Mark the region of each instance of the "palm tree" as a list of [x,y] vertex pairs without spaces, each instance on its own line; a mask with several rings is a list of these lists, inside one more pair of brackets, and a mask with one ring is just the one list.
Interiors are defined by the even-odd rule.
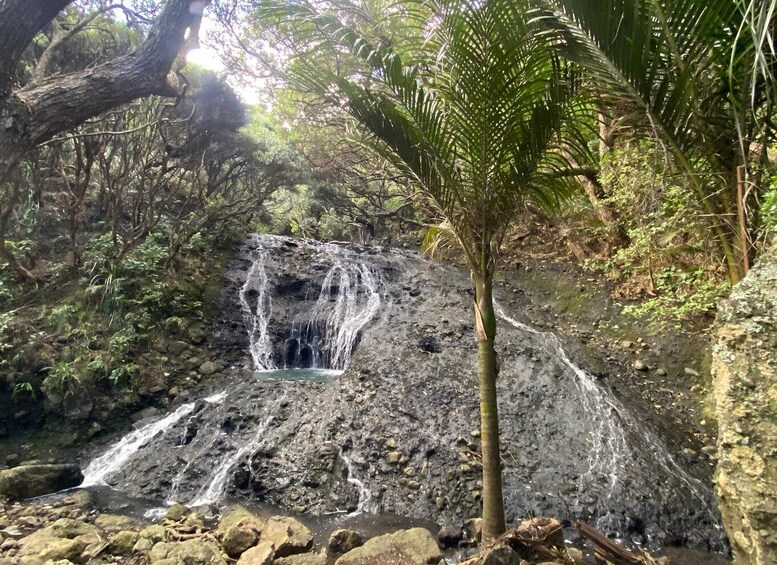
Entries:
[[585,67],[612,94],[635,103],[640,114],[683,171],[702,206],[726,264],[730,281],[736,284],[748,270],[752,251],[750,242],[752,227],[746,216],[747,187],[758,186],[758,171],[749,167],[754,161],[768,162],[767,141],[770,137],[771,119],[775,97],[771,38],[776,2],[755,0],[535,0],[551,15],[544,20],[559,29],[567,45],[567,56]]
[[[494,276],[502,242],[513,220],[530,204],[547,208],[557,207],[575,188],[569,156],[586,154],[586,140],[577,128],[587,107],[578,99],[579,82],[573,68],[554,52],[546,34],[528,19],[529,7],[524,0],[441,0],[418,7],[429,35],[422,51],[427,57],[410,65],[385,43],[377,48],[335,19],[295,3],[275,8],[312,28],[337,49],[346,48],[368,68],[366,75],[343,77],[322,68],[303,64],[292,73],[296,87],[326,98],[345,109],[369,135],[369,146],[415,183],[437,205],[462,249],[472,276],[478,355],[483,476],[483,537],[488,541],[506,530],[502,490],[496,379],[499,372],[495,344],[497,322],[493,298]],[[411,18],[412,9],[403,14]]]

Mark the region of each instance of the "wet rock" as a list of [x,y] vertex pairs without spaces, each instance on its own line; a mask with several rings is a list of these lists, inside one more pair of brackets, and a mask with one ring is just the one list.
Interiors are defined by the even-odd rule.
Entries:
[[213,565],[227,565],[227,561],[223,557],[218,547],[213,541],[195,538],[179,542],[162,542],[155,544],[149,553],[149,560],[152,565],[156,563],[172,564]]
[[261,538],[262,542],[267,542],[272,543],[275,548],[274,557],[285,557],[291,555],[308,551],[313,547],[313,538],[308,528],[294,518],[288,517],[280,517],[276,516],[269,519],[262,530]]
[[258,523],[251,517],[245,517],[233,525],[228,527],[223,535],[222,541],[222,545],[227,554],[234,559],[239,557],[244,552],[258,543],[261,530],[254,527]]
[[359,546],[363,545],[363,537],[357,532],[352,530],[342,529],[338,529],[331,533],[328,542],[328,549],[330,553],[339,554],[344,554]]
[[22,465],[6,470],[0,471],[0,497],[5,497],[11,500],[20,500],[40,496],[76,486],[82,482],[83,476],[79,467],[71,464],[58,464],[48,465],[39,464],[35,465]]
[[437,565],[442,558],[442,554],[434,538],[429,531],[423,528],[414,528],[372,538],[363,545],[345,554],[336,561],[336,565],[366,565],[374,563],[395,562],[423,565]]
[[175,522],[183,520],[190,512],[189,508],[184,505],[179,503],[175,503],[170,507],[165,515],[165,520],[169,520]]
[[274,547],[272,543],[268,542],[261,542],[256,546],[245,551],[238,560],[238,565],[270,565],[273,563]]
[[19,541],[18,557],[22,558],[27,557],[38,559],[42,562],[49,560],[67,559],[78,563],[83,562],[81,555],[90,545],[103,542],[101,532],[94,526],[81,521],[63,518],[50,525],[33,533]]
[[464,538],[465,534],[462,528],[453,524],[447,524],[442,526],[437,535],[437,540],[441,546],[445,549],[453,548],[457,547]]

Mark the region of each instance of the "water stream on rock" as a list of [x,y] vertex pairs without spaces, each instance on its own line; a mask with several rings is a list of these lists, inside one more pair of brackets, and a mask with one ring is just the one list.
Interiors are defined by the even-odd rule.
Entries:
[[[722,531],[722,526],[713,508],[715,496],[712,490],[690,475],[679,466],[662,442],[649,430],[642,426],[638,426],[635,419],[615,396],[607,389],[597,384],[592,376],[572,362],[555,334],[539,331],[509,316],[499,304],[494,303],[497,316],[515,328],[538,337],[543,347],[552,352],[574,377],[574,383],[579,392],[579,398],[595,424],[587,438],[590,445],[589,470],[580,478],[580,490],[585,491],[597,477],[608,477],[609,485],[605,499],[599,503],[605,508],[614,496],[620,495],[620,483],[623,476],[629,472],[629,464],[635,457],[627,439],[628,434],[638,437],[642,446],[648,448],[657,463],[670,475],[686,486],[704,509],[706,514],[713,518],[716,527]],[[597,527],[607,528],[610,516],[605,513],[598,518]]]
[[[189,414],[195,409],[196,403],[188,403],[182,405],[172,413],[154,422],[147,424],[125,436],[116,444],[109,449],[102,455],[91,461],[83,472],[84,478],[81,486],[84,487],[103,484],[115,473],[120,470],[131,460],[133,456],[159,434],[164,434],[185,416]],[[226,391],[202,399],[209,404],[221,404],[226,398]]]

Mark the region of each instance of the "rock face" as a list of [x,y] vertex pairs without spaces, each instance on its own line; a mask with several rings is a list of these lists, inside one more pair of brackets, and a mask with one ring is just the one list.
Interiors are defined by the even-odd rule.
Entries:
[[775,246],[733,290],[730,297],[719,309],[713,358],[714,391],[719,429],[716,483],[724,522],[737,563],[762,565],[777,563],[777,246]]
[[[383,512],[448,523],[481,513],[479,412],[471,282],[465,270],[432,262],[413,253],[374,247],[324,245],[285,238],[251,236],[229,267],[222,295],[222,320],[208,342],[221,351],[219,378],[193,394],[196,401],[171,406],[191,409],[154,433],[106,482],[130,495],[163,500],[171,498],[192,506],[223,499],[246,499],[312,514],[348,511]],[[502,370],[498,385],[507,521],[515,522],[532,515],[553,515],[565,520],[583,519],[610,534],[654,547],[679,544],[724,551],[726,540],[719,527],[708,459],[695,463],[677,456],[685,447],[699,449],[683,432],[671,429],[661,436],[638,411],[628,409],[607,383],[624,388],[615,370],[598,379],[574,364],[554,333],[522,324],[529,302],[523,291],[504,285],[495,291],[500,313],[497,343]],[[351,355],[343,373],[313,378],[298,370],[277,374],[253,371],[258,360],[266,366],[308,366],[336,358],[331,346],[342,341]],[[336,331],[326,331],[324,320],[341,320]]]
[[53,465],[25,465],[6,470],[0,471],[0,498],[4,497],[14,501],[43,495],[79,485],[84,478],[78,465],[68,464],[55,464]]

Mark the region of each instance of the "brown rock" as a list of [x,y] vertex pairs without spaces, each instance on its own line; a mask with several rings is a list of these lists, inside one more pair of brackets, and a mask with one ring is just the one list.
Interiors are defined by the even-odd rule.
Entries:
[[364,545],[345,554],[336,561],[336,565],[372,565],[378,563],[390,563],[400,565],[437,565],[442,558],[442,554],[432,534],[424,528],[415,528],[408,530],[404,530],[370,539]]
[[236,559],[245,551],[257,544],[261,531],[254,528],[255,520],[251,517],[245,517],[234,525],[227,528],[223,535],[222,545],[227,554],[231,557]]
[[357,547],[360,547],[364,542],[362,536],[356,531],[344,529],[334,530],[330,536],[328,542],[328,549],[330,553],[339,554],[343,554],[348,552]]
[[256,546],[249,549],[242,554],[237,563],[237,565],[271,565],[273,561],[274,549],[273,543],[265,542],[261,542]]
[[309,530],[304,525],[294,518],[288,517],[280,517],[276,516],[269,519],[265,525],[261,535],[261,541],[271,543],[275,548],[275,558],[284,557],[295,554],[307,552],[313,547],[313,538]]

